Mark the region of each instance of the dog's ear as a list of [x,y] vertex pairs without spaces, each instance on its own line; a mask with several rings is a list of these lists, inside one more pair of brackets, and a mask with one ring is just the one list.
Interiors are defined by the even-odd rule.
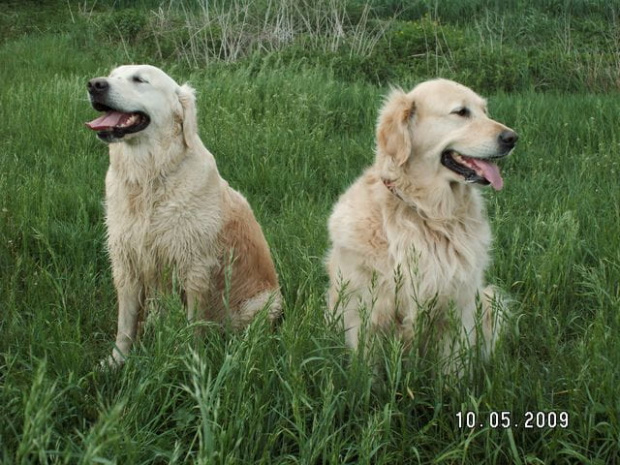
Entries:
[[415,105],[409,96],[400,89],[394,89],[387,98],[379,116],[377,128],[377,143],[378,153],[387,155],[391,158],[397,166],[402,166],[409,158],[412,148],[411,137],[409,127],[410,121],[415,111]]
[[195,90],[187,84],[184,84],[177,89],[178,98],[182,108],[181,121],[184,141],[187,147],[192,147],[194,141],[197,136],[197,113],[195,103]]

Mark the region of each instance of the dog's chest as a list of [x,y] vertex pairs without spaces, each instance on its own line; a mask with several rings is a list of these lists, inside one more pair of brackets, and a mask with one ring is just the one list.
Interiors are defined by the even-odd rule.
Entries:
[[464,289],[476,289],[482,284],[483,276],[489,260],[488,251],[491,237],[488,223],[478,218],[474,219],[463,218],[459,221],[444,224],[440,226],[421,221],[409,221],[396,230],[388,231],[389,253],[393,268],[400,270],[402,277],[416,295],[424,299],[431,299],[437,296],[451,298]]
[[186,268],[191,265],[192,257],[206,252],[202,249],[212,247],[217,229],[217,213],[209,211],[208,205],[202,205],[194,200],[192,195],[172,189],[168,186],[144,188],[138,185],[121,185],[111,182],[107,185],[106,206],[109,248],[113,254],[117,251],[145,274],[159,273],[164,267]]

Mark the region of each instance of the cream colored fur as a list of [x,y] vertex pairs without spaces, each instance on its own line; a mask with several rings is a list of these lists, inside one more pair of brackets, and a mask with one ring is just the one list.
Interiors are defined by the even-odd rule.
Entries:
[[[509,129],[486,116],[486,101],[468,88],[448,80],[435,80],[423,83],[410,92],[392,91],[382,108],[377,127],[377,145],[375,162],[340,198],[334,208],[328,226],[332,246],[327,258],[327,267],[330,279],[328,302],[330,312],[343,319],[347,344],[354,349],[375,333],[395,333],[408,344],[427,336],[419,333],[422,313],[434,326],[431,331],[440,336],[439,344],[448,360],[463,348],[458,337],[472,345],[478,340],[487,354],[495,345],[503,319],[500,314],[504,306],[494,289],[484,285],[484,274],[489,264],[491,233],[480,190],[440,163],[441,155],[446,149],[481,158],[496,156],[498,134]],[[460,335],[448,334],[449,319],[454,317],[463,331]],[[464,106],[471,112],[467,118],[454,113]]]
[[141,111],[150,116],[150,125],[143,131],[127,135],[109,145],[110,163],[106,178],[106,222],[108,234],[108,246],[118,298],[118,329],[111,363],[122,363],[138,333],[138,326],[146,310],[145,301],[157,291],[169,288],[163,278],[175,275],[185,295],[189,321],[205,319],[230,324],[236,328],[246,326],[259,311],[269,304],[269,318],[279,317],[281,304],[277,278],[267,243],[246,199],[220,177],[213,155],[206,149],[198,136],[194,92],[188,85],[179,86],[160,69],[146,65],[118,67],[107,78],[110,87],[107,104],[123,111]]

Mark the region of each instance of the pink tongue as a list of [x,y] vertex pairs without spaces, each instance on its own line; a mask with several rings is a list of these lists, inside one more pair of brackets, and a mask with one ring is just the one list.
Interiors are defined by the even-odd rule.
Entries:
[[482,173],[482,174],[491,184],[494,189],[500,191],[503,187],[503,180],[500,174],[499,169],[496,164],[483,160],[479,159],[469,158],[469,162],[476,166]]
[[120,125],[127,119],[132,115],[115,111],[110,111],[105,114],[94,120],[85,124],[92,130],[100,130],[109,129]]

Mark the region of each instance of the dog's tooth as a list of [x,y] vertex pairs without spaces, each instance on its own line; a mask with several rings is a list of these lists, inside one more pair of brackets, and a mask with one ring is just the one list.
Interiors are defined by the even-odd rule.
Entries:
[[125,128],[134,124],[136,124],[135,123],[137,119],[137,114],[133,114],[128,118],[122,123],[118,127]]

